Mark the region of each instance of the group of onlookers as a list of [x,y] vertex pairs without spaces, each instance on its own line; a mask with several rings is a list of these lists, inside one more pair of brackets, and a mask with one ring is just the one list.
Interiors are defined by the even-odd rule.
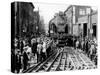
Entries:
[[28,68],[28,64],[30,51],[28,51],[32,49],[31,48],[29,44],[27,42],[26,44],[26,39],[22,40],[23,39],[18,40],[16,37],[14,40],[14,45],[12,49],[11,50],[11,71],[14,73],[18,73],[22,71],[22,70],[26,70]]
[[35,57],[37,57],[37,61],[36,62],[38,63],[46,60],[50,55],[50,51],[53,51],[51,49],[52,45],[51,47],[52,43],[51,45],[52,41],[53,40],[49,38],[49,37],[42,36],[44,37],[33,38],[26,40],[28,39],[21,39],[19,40],[15,38],[14,43],[14,48],[11,49],[11,71],[14,73],[18,73],[26,70],[30,67],[30,63],[33,58],[33,61]]
[[[14,40],[14,46],[11,50],[11,71],[14,73],[19,73],[20,71],[24,71],[28,69],[30,66],[30,62],[36,58],[34,57],[37,57],[37,61],[35,62],[39,63],[46,60],[53,52],[52,47],[54,50],[54,45],[56,48],[57,43],[58,45],[58,40],[55,41],[55,40],[49,37],[43,36],[40,37],[28,39],[24,38],[26,39],[19,39],[19,41],[16,37]],[[75,49],[77,50],[81,49],[83,53],[91,59],[91,62],[92,60],[95,64],[96,66],[97,64],[97,42],[96,38],[94,38],[91,40],[87,38],[82,39],[76,38],[75,39],[74,37],[73,42],[69,42],[72,43]]]
[[81,49],[84,53],[87,57],[88,56],[91,60],[92,61],[96,64],[94,65],[97,65],[97,42],[96,38],[94,38],[91,40],[87,38],[85,38],[81,40],[78,38],[74,40],[74,46],[76,50]]
[[16,49],[12,49],[11,56],[11,71],[14,73],[18,73],[22,70],[26,70],[27,68],[29,59],[26,51],[24,50],[22,54],[19,48],[18,50],[16,47]]

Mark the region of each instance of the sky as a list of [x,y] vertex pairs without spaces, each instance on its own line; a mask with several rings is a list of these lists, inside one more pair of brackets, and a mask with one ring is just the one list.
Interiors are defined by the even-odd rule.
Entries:
[[37,2],[33,3],[33,4],[35,7],[34,11],[38,10],[39,8],[39,12],[40,16],[43,16],[46,30],[48,30],[48,25],[50,20],[54,17],[55,13],[58,13],[60,11],[65,11],[69,5],[64,4],[60,4],[50,3],[35,3]]

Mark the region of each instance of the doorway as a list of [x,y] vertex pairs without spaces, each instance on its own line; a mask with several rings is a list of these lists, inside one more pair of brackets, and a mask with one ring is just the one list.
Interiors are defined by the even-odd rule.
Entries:
[[96,36],[97,31],[95,30],[97,30],[96,25],[93,25],[93,36],[97,37]]
[[69,34],[68,33],[68,23],[65,28],[65,33]]
[[87,35],[87,23],[84,23],[83,26],[83,37],[86,37]]

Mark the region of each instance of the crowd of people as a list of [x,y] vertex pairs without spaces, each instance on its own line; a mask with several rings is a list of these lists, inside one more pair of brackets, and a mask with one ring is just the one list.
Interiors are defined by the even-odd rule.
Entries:
[[[49,37],[45,36],[40,36],[40,37],[28,39],[27,38],[23,39],[19,39],[15,38],[14,41],[14,46],[11,50],[11,70],[13,73],[17,73],[27,70],[30,66],[31,63],[30,62],[35,59],[35,57],[37,58],[36,62],[37,64],[41,62],[46,60],[53,52],[54,48],[57,48],[58,40],[55,40]],[[97,64],[97,42],[96,38],[94,38],[91,40],[88,38],[82,38],[84,39],[80,38],[82,39],[78,38],[73,38],[73,42],[70,41],[69,43],[74,44],[72,45],[75,49],[76,50],[80,50],[93,61],[96,66]]]
[[44,36],[40,36],[42,37],[28,39],[24,38],[26,39],[19,39],[19,40],[16,38],[15,37],[14,44],[14,48],[11,49],[11,70],[13,73],[17,73],[27,70],[30,66],[30,62],[33,58],[34,60],[34,57],[37,57],[37,61],[35,62],[39,63],[46,60],[50,55],[50,51],[51,53],[52,51],[51,47],[52,48],[51,44],[52,46],[53,40],[51,38]]
[[77,51],[79,49],[83,51],[85,55],[89,57],[91,60],[92,61],[93,61],[96,66],[97,64],[97,42],[96,38],[91,39],[87,38],[81,39],[78,38],[74,40],[74,47]]

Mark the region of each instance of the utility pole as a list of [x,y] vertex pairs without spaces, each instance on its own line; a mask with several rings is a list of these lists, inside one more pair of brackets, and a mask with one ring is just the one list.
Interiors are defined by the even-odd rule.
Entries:
[[71,27],[72,33],[73,36],[73,6],[72,8],[72,12],[71,10],[72,14],[71,22],[72,26],[71,25],[72,29]]
[[91,20],[92,11],[90,7],[90,14],[88,14],[88,20],[89,30],[90,28],[89,33],[89,37],[92,41],[92,34],[93,32]]
[[39,18],[40,18],[39,15],[39,6],[38,8],[38,12],[37,17],[38,21],[36,22],[38,22],[36,26],[36,37],[39,33],[39,23],[40,25],[39,21],[40,23]]
[[16,36],[18,32],[17,31],[17,19],[16,21],[17,17],[17,11],[18,13],[17,6],[17,2],[15,2],[15,8],[14,6],[15,10],[15,16],[14,17],[15,21],[14,19],[15,27],[15,36]]
[[91,29],[90,33],[91,31],[90,35],[90,39],[92,39],[92,34],[93,32],[91,20],[92,16],[92,9],[90,7],[90,31]]

